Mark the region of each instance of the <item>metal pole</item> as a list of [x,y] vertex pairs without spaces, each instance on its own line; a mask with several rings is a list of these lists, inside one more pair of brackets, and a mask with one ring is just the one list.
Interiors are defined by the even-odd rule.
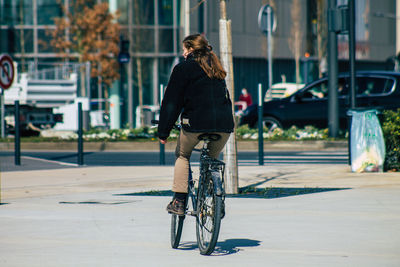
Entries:
[[188,0],[184,0],[184,31],[184,35],[185,37],[189,35],[190,33],[190,1]]
[[396,56],[400,54],[400,0],[396,0],[396,54],[395,54]]
[[5,124],[4,120],[5,118],[5,114],[4,97],[4,89],[0,88],[1,92],[0,98],[1,104],[1,111],[0,109],[1,115],[0,120],[1,134],[1,138],[5,138]]
[[272,81],[273,77],[272,68],[272,22],[271,24],[272,16],[272,11],[270,6],[268,9],[267,7],[267,24],[268,32],[267,36],[268,48],[268,92],[267,97],[268,95],[268,100],[271,100],[272,98]]
[[258,149],[259,165],[264,165],[264,159],[263,140],[263,102],[262,89],[262,85],[260,82],[258,85]]
[[90,76],[91,69],[91,65],[89,61],[88,60],[85,64],[85,68],[86,90],[86,95],[89,100],[89,112],[91,109],[91,74]]
[[349,0],[349,5],[348,3],[349,9],[349,47],[350,79],[350,97],[351,109],[354,109],[356,106],[356,93],[355,91],[356,87],[355,66],[355,0]]
[[15,146],[14,144],[15,150],[15,165],[21,165],[20,158],[20,153],[21,155],[20,148],[20,111],[19,100],[16,100],[15,103],[15,128],[14,126],[15,132]]
[[82,104],[80,101],[78,104],[78,165],[82,165],[84,164],[83,155],[83,123],[82,108]]
[[328,23],[330,24],[329,28],[330,28],[328,35],[328,117],[329,137],[337,137],[338,133],[338,122],[339,124],[338,115],[338,100],[337,96],[338,80],[338,63],[337,40],[337,36],[336,29],[332,26],[334,26],[333,11],[337,8],[336,0],[330,0],[329,3],[330,16],[328,16]]
[[[165,145],[160,142],[159,141],[160,151],[160,165],[165,165]],[[160,107],[161,107],[164,91],[164,86],[162,83],[160,86]]]

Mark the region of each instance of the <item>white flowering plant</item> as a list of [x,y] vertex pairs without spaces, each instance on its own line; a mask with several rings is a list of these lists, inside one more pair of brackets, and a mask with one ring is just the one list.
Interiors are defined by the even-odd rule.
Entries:
[[[263,139],[266,140],[324,140],[328,138],[328,129],[318,129],[312,126],[307,126],[303,128],[297,128],[296,126],[292,126],[292,127],[286,130],[280,129],[282,128],[277,128],[271,131],[265,127],[263,130]],[[246,125],[238,127],[236,131],[237,138],[240,140],[253,140],[258,139],[258,129],[254,129],[250,128]]]

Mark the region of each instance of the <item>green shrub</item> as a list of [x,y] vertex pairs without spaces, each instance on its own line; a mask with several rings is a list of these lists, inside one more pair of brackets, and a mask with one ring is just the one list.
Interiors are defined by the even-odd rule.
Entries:
[[394,170],[392,169],[400,170],[400,107],[397,111],[393,111],[387,110],[383,112],[383,124],[382,128],[384,136],[386,149],[386,153],[385,162],[384,166],[386,170]]

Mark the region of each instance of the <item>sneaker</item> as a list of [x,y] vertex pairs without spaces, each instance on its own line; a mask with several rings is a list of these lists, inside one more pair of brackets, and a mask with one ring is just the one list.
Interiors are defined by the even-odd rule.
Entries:
[[175,199],[169,203],[166,209],[168,212],[169,213],[170,213],[182,216],[183,215],[185,214],[185,208],[184,201],[178,200],[179,199]]

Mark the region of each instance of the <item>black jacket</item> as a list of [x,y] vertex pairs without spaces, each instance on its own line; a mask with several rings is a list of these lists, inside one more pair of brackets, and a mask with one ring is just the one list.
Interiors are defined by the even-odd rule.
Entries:
[[233,132],[234,122],[232,112],[232,105],[226,85],[225,80],[214,79],[210,79],[190,54],[186,60],[176,65],[173,70],[165,92],[161,107],[159,124],[158,129],[159,139],[167,139],[173,126],[181,113],[181,122],[183,129],[189,132]]

